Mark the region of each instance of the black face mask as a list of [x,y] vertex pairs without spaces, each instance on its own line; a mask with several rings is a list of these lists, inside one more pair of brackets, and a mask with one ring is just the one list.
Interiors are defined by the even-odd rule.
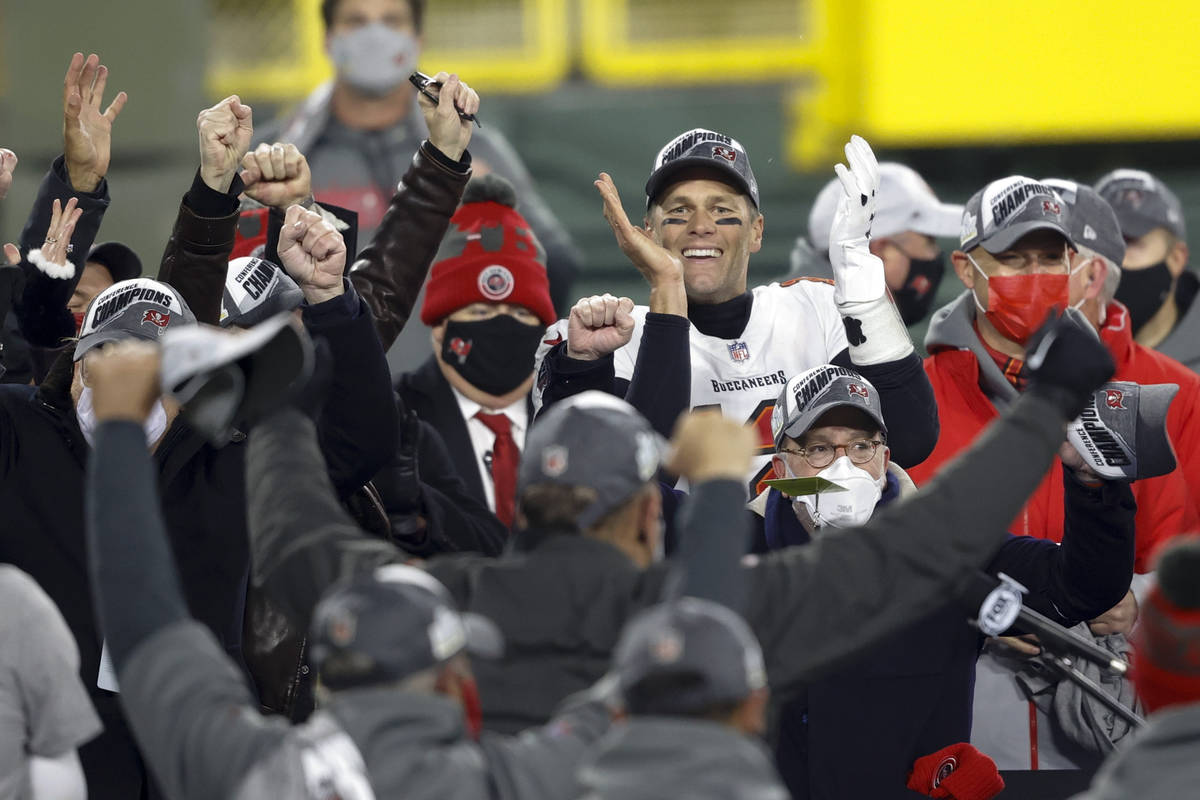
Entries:
[[940,253],[933,259],[919,259],[909,256],[910,264],[909,275],[903,286],[892,293],[904,325],[910,326],[924,319],[928,313],[935,298],[945,270],[945,255]]
[[1167,300],[1173,284],[1173,278],[1165,260],[1149,267],[1141,269],[1123,269],[1116,293],[1115,298],[1128,308],[1132,330],[1135,335],[1162,307]]
[[452,367],[471,385],[490,395],[501,396],[514,390],[532,374],[537,347],[544,330],[541,326],[522,323],[509,314],[499,314],[491,319],[470,322],[448,321],[444,332],[441,358]]

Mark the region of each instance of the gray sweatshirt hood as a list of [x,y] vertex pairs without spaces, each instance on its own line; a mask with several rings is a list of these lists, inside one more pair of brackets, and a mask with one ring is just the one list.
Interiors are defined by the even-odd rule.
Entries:
[[971,290],[965,290],[957,298],[936,311],[932,317],[924,342],[926,351],[933,355],[939,350],[948,349],[971,350],[979,364],[981,388],[999,411],[1018,398],[1018,392],[1004,376],[974,330],[974,322],[977,309]]
[[764,747],[756,741],[724,725],[700,720],[656,717],[634,719],[614,729],[599,743],[596,755],[581,769],[580,780],[588,800],[672,800],[683,797],[695,800],[786,800],[787,795]]
[[1200,760],[1196,757],[1200,750],[1200,702],[1189,705],[1160,711],[1150,716],[1145,727],[1136,733],[1130,745],[1117,753],[1104,764],[1088,792],[1077,796],[1074,800],[1176,800],[1195,796],[1196,787],[1200,784]]

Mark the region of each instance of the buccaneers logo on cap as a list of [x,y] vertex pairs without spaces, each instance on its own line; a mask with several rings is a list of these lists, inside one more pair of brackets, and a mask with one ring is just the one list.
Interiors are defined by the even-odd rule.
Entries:
[[489,300],[498,301],[505,299],[512,293],[515,283],[512,273],[505,267],[498,265],[492,265],[481,271],[478,280],[478,287],[482,295]]
[[866,387],[853,383],[847,384],[847,390],[849,394],[857,395],[865,399],[869,399],[869,391]]
[[716,146],[718,147],[713,147],[712,154],[714,158],[722,158],[732,163],[736,162],[737,156],[737,152],[730,148]]
[[1042,205],[1044,212],[1056,215],[1061,215],[1061,208],[1060,204],[1051,200],[1045,200]]
[[154,310],[145,310],[141,323],[150,323],[160,328],[164,328],[168,326],[171,314]]
[[1127,409],[1123,402],[1123,392],[1118,390],[1106,390],[1106,404],[1108,408],[1117,409]]

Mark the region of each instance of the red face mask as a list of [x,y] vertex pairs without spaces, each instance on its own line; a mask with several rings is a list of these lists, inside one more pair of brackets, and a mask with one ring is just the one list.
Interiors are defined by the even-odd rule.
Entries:
[[1069,276],[1065,274],[1052,274],[1038,273],[1018,275],[1004,275],[986,276],[968,253],[968,258],[988,284],[988,308],[984,309],[972,291],[976,305],[998,332],[1011,341],[1024,345],[1045,320],[1053,307],[1065,308],[1069,301]]

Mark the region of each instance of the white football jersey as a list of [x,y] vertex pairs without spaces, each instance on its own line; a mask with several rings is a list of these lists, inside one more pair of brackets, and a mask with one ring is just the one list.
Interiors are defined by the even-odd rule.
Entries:
[[[725,416],[743,421],[755,427],[761,437],[748,482],[753,493],[762,489],[761,481],[770,477],[771,456],[774,452],[770,421],[775,402],[790,377],[829,361],[848,347],[842,320],[833,300],[833,283],[822,279],[799,278],[754,288],[750,318],[740,338],[722,339],[702,334],[694,326],[689,330],[692,374],[691,403],[693,408],[719,407]],[[648,307],[636,306],[632,313],[636,324],[631,341],[614,353],[615,377],[630,380],[634,371]],[[555,342],[566,339],[568,320],[560,320],[550,327],[537,353],[538,366]],[[533,399],[537,408],[541,407],[541,393],[535,386]]]

